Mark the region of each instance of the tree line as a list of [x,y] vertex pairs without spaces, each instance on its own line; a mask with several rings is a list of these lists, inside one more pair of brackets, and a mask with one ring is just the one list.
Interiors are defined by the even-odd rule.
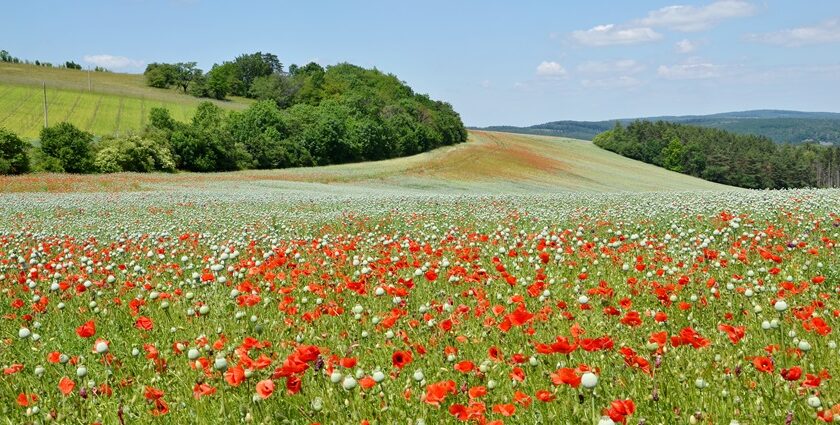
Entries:
[[763,136],[737,134],[722,130],[661,121],[654,122],[638,120],[623,127],[619,122],[610,130],[598,134],[593,140],[597,146],[627,157],[711,181],[738,187],[761,189],[771,189],[813,187],[840,187],[840,147],[807,143],[798,145],[778,144]]
[[[50,68],[54,67],[53,63],[36,60],[35,61],[23,60],[10,54],[7,50],[0,50],[0,62],[19,64],[26,64],[46,67]],[[83,69],[81,65],[73,61],[66,61],[65,63],[57,66],[59,68],[63,68],[79,70]],[[96,71],[104,72],[108,70],[101,67],[96,67]]]
[[[186,170],[200,172],[282,168],[376,160],[415,154],[439,147],[466,141],[467,134],[457,113],[446,103],[433,101],[424,96],[397,96],[393,98],[373,92],[370,98],[353,89],[345,95],[332,95],[315,105],[302,103],[281,110],[273,100],[257,101],[242,112],[227,112],[211,102],[202,102],[189,123],[176,122],[165,108],[152,108],[147,125],[141,132],[99,138],[66,122],[42,130],[37,149],[11,132],[0,128],[0,174],[19,174],[32,171],[78,173],[141,172]],[[373,88],[382,89],[381,85],[368,81]]]

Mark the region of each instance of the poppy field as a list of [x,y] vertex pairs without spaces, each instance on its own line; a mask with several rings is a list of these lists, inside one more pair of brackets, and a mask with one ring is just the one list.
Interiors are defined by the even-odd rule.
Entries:
[[126,193],[10,194],[0,196],[0,377],[0,406],[3,423],[122,424],[158,423],[409,424],[765,424],[840,423],[840,192],[831,190],[690,192],[621,194],[463,195],[422,192],[403,194],[374,190],[347,195],[280,188],[229,191],[205,188]]

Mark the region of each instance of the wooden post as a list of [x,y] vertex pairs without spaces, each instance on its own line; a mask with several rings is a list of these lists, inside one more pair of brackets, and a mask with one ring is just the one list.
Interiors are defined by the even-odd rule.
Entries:
[[48,111],[47,98],[46,85],[44,81],[43,83],[43,89],[44,111],[44,127],[47,128],[48,126]]

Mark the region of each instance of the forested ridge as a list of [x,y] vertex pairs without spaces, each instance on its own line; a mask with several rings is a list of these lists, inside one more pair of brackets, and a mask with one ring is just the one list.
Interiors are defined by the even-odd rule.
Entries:
[[810,143],[795,145],[774,143],[771,139],[762,136],[737,134],[722,130],[662,121],[647,121],[637,120],[625,126],[618,123],[610,130],[598,134],[593,140],[596,145],[627,157],[663,167],[670,170],[733,186],[752,188],[840,187],[840,148]]

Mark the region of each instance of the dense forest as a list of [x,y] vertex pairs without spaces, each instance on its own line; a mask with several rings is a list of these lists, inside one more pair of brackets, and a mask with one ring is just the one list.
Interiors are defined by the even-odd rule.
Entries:
[[593,141],[597,146],[637,160],[656,165],[678,172],[729,185],[748,188],[840,187],[840,147],[831,147],[810,143],[797,145],[776,143],[764,136],[734,134],[727,131],[662,121],[645,121],[637,120],[624,127],[619,122],[611,129],[596,136]]
[[[466,141],[467,134],[460,117],[448,103],[432,100],[426,95],[417,94],[395,76],[345,63],[326,67],[313,63],[301,67],[293,65],[286,71],[275,55],[258,52],[239,56],[235,60],[215,66],[205,75],[192,63],[168,64],[150,64],[145,71],[149,84],[158,87],[175,87],[198,96],[222,99],[229,95],[249,97],[260,100],[245,112],[223,117],[221,111],[206,104],[201,107],[191,125],[157,125],[156,137],[162,137],[172,146],[176,156],[182,158],[178,168],[196,171],[223,170],[241,168],[277,168],[308,165],[320,165],[389,158],[414,154]],[[243,148],[235,156],[239,159],[216,162],[205,157],[208,152],[200,149],[193,151],[192,141],[204,137]]]
[[449,104],[418,94],[395,76],[349,64],[340,64],[324,68],[314,62],[302,67],[292,66],[287,73],[274,55],[255,53],[215,67],[206,76],[191,63],[148,65],[146,72],[147,82],[157,87],[170,87],[207,97],[222,98],[229,95],[252,97],[258,99],[242,112],[227,112],[210,102],[202,102],[189,124],[175,121],[166,109],[152,108],[146,128],[136,134],[121,134],[98,138],[65,122],[41,131],[39,147],[34,148],[13,133],[0,128],[0,174],[17,174],[34,171],[85,173],[131,171],[139,172],[184,170],[201,172],[280,168],[377,160],[410,155],[466,141],[467,133],[460,117]]
[[299,104],[281,110],[273,100],[258,101],[242,112],[228,112],[209,102],[201,102],[191,122],[183,123],[174,120],[165,108],[152,108],[147,126],[141,133],[109,136],[98,139],[66,122],[41,130],[39,147],[35,148],[11,132],[0,128],[0,174],[22,174],[30,171],[79,173],[142,172],[183,170],[204,172],[249,169],[267,169],[330,164],[383,159],[413,154],[465,141],[467,136],[459,117],[448,105],[422,98],[398,99],[392,104],[373,92],[365,100],[356,95],[347,97],[336,95],[315,105]]
[[505,126],[495,126],[483,128],[487,130],[566,137],[587,140],[592,140],[596,135],[613,127],[617,121],[625,126],[637,120],[656,121],[664,121],[726,130],[739,134],[750,134],[764,136],[778,143],[790,143],[795,144],[811,142],[840,145],[840,113],[828,113],[770,110],[753,110],[755,111],[732,112],[707,115],[649,117],[649,118],[608,120],[604,121],[557,121],[525,127]]

